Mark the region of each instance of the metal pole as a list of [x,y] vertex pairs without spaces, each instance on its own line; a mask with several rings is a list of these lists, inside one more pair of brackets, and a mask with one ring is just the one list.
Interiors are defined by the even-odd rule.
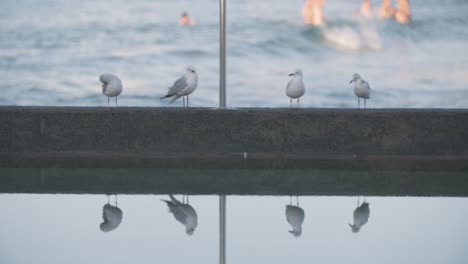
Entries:
[[219,263],[221,264],[225,264],[226,262],[226,196],[224,195],[220,195],[219,199],[219,203],[220,223],[220,238],[219,259]]
[[220,0],[220,82],[219,86],[220,91],[219,106],[220,109],[226,109],[226,4],[225,0]]

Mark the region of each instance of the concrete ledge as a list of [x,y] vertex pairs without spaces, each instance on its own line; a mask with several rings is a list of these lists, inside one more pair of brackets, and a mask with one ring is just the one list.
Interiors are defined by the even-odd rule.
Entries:
[[143,157],[147,154],[163,157],[168,154],[189,153],[195,157],[199,155],[234,155],[242,158],[244,151],[251,157],[258,153],[293,154],[297,156],[324,155],[342,155],[351,157],[396,155],[417,156],[458,157],[465,161],[468,154],[468,111],[432,109],[428,110],[408,109],[383,109],[373,110],[339,109],[250,109],[220,110],[193,108],[189,110],[177,108],[113,108],[109,111],[105,108],[31,107],[0,107],[0,164],[4,167],[12,163],[21,166],[21,160],[28,157],[39,157],[52,153],[59,156],[63,153],[73,157],[73,152],[82,158],[98,154],[114,161],[120,156],[131,155]]

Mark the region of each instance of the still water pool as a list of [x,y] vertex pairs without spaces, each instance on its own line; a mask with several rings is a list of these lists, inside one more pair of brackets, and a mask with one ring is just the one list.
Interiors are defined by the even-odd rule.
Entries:
[[[226,263],[461,263],[466,263],[468,256],[466,249],[468,244],[468,199],[465,194],[466,177],[463,173],[437,172],[387,172],[371,171],[331,173],[310,170],[275,172],[267,170],[241,171],[226,171],[226,175],[214,172],[221,179],[205,189],[201,171],[186,170],[122,170],[127,173],[106,169],[26,169],[1,169],[0,220],[0,263],[218,263],[220,234],[226,239]],[[218,188],[226,198],[226,234],[220,233],[220,196],[210,188]],[[166,191],[189,190],[190,195],[174,194],[172,203],[166,203],[172,199]],[[371,195],[358,196],[357,190],[365,191]],[[117,193],[107,191],[113,186],[121,190]],[[310,195],[324,189],[327,195]],[[249,190],[241,196],[237,190]],[[279,187],[275,190],[276,185],[287,186],[287,190]],[[228,178],[229,173],[240,176]],[[94,173],[95,181],[89,180]]]

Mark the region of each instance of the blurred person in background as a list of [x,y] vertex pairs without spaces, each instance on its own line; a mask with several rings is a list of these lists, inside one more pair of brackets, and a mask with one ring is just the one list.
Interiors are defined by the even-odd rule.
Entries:
[[368,17],[372,16],[373,11],[372,9],[371,0],[363,0],[363,1],[359,10],[356,11],[356,15],[364,17]]
[[191,19],[187,12],[183,12],[181,15],[180,19],[179,20],[179,24],[180,26],[195,25],[195,20]]
[[408,24],[411,20],[411,14],[409,0],[397,0],[397,8],[395,12],[394,17],[397,22],[401,24]]
[[324,0],[306,0],[302,10],[302,14],[304,19],[304,23],[308,25],[319,26],[324,24],[326,19],[325,18],[323,14],[323,8]]
[[382,0],[382,2],[381,6],[379,10],[379,17],[383,18],[384,19],[389,19],[393,17],[395,13],[396,10],[395,9],[392,5],[391,0]]

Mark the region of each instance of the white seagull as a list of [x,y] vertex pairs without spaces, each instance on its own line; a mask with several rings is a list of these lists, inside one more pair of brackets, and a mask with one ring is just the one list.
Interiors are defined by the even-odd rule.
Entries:
[[305,87],[303,82],[302,79],[302,72],[301,70],[297,70],[293,73],[289,74],[289,76],[294,76],[293,79],[288,82],[286,89],[286,95],[291,98],[290,99],[290,106],[292,109],[292,101],[293,99],[297,99],[297,107],[299,107],[299,98],[304,95],[305,91]]
[[366,107],[366,99],[370,99],[370,93],[371,89],[367,81],[363,80],[361,76],[357,73],[353,74],[353,78],[349,83],[351,84],[352,82],[356,83],[354,85],[354,92],[355,94],[358,98],[358,108],[360,108],[360,98],[364,98],[364,110]]
[[[193,66],[188,66],[186,69],[186,73],[176,80],[172,86],[168,88],[168,93],[164,96],[160,98],[162,99],[172,97],[171,103],[181,97],[183,98],[183,106],[189,106],[189,96],[197,87],[198,81],[198,77]],[[185,95],[187,98],[187,102],[185,105]]]
[[171,200],[161,200],[167,203],[170,212],[174,215],[175,219],[185,225],[186,229],[186,233],[189,235],[193,235],[194,231],[197,226],[197,214],[193,207],[188,204],[179,201],[171,194],[169,194]]
[[348,225],[351,227],[352,232],[356,233],[360,231],[360,229],[363,225],[367,223],[370,215],[369,203],[365,202],[362,203],[362,204],[355,209],[353,214],[354,222],[351,226],[351,224]]
[[302,232],[302,224],[304,220],[305,216],[304,210],[298,206],[290,205],[286,205],[286,214],[287,222],[292,226],[293,230],[288,231],[296,237],[300,236]]
[[108,200],[108,203],[104,205],[103,210],[103,216],[102,214],[103,221],[100,225],[100,227],[101,231],[105,232],[109,232],[117,228],[120,224],[122,220],[123,214],[121,209],[116,206],[111,205]]
[[110,73],[103,73],[105,74],[101,74],[99,79],[102,83],[102,93],[106,96],[108,97],[108,108],[109,106],[110,97],[115,97],[115,104],[117,107],[117,97],[122,93],[123,89],[121,80],[115,75]]

